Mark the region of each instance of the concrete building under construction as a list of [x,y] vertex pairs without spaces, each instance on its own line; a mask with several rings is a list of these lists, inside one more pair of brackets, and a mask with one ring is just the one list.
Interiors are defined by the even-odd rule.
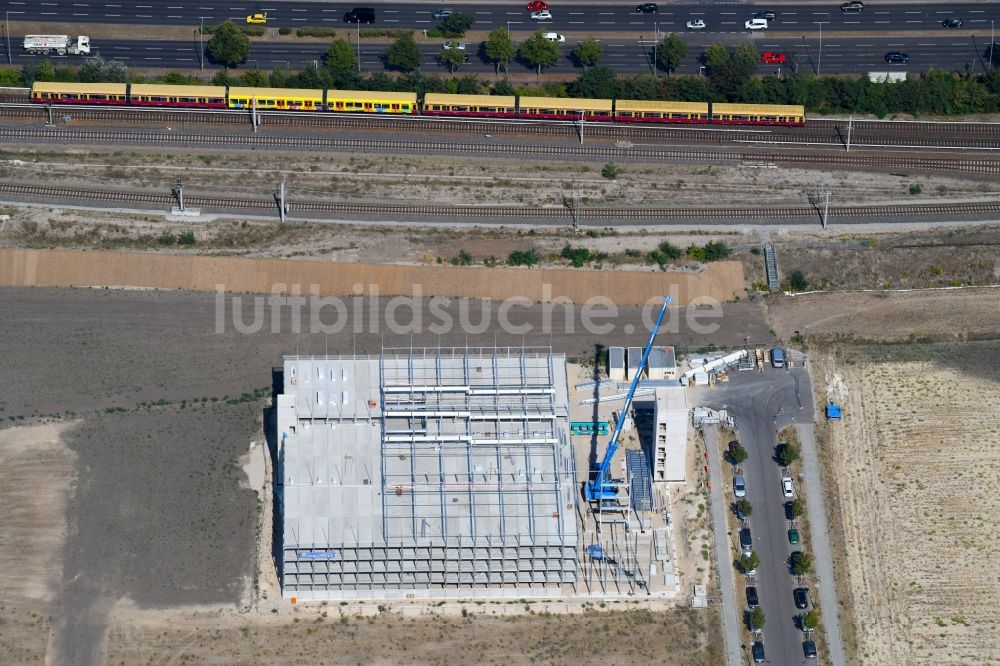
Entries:
[[511,348],[385,349],[377,356],[285,357],[283,367],[283,393],[278,396],[275,480],[281,534],[281,576],[283,596],[305,599],[560,595],[575,586],[580,570],[576,467],[569,435],[565,358],[546,349]]

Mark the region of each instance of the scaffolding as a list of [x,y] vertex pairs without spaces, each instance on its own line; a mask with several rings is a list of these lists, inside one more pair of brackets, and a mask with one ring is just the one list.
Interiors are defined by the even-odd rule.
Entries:
[[[284,533],[283,594],[305,598],[385,596],[387,590],[427,591],[470,588],[481,594],[547,590],[555,594],[578,581],[577,479],[569,437],[565,359],[546,348],[509,347],[473,348],[383,348],[377,357],[286,357],[285,385],[296,397],[279,401],[279,427],[282,431],[283,468],[296,467],[309,486],[303,492],[288,472],[282,471]],[[333,391],[338,400],[326,401],[330,388],[315,381],[342,377],[351,387],[342,384]],[[300,397],[304,383],[291,378],[314,377],[305,401]],[[294,421],[299,429],[291,441],[286,433]],[[306,423],[313,424],[309,445],[304,440]]]

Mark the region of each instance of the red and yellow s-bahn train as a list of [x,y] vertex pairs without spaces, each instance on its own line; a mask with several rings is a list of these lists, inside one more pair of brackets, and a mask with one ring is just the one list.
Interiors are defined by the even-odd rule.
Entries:
[[46,83],[37,81],[32,88],[31,101],[45,104],[88,104],[114,106],[213,109],[247,109],[313,112],[450,116],[555,120],[580,120],[619,123],[754,125],[803,125],[805,118],[804,106],[628,100],[499,96],[426,93],[421,101],[413,92],[257,88],[230,86],[192,86],[149,84]]

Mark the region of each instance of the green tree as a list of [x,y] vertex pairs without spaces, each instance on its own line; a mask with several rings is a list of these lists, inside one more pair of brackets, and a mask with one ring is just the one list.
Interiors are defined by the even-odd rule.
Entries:
[[782,443],[777,447],[776,456],[779,463],[784,467],[788,467],[794,462],[799,459],[799,452],[794,446],[788,443]]
[[457,48],[446,48],[442,47],[439,53],[439,58],[440,62],[448,67],[450,72],[454,73],[460,66],[466,62],[466,54],[464,50]]
[[792,518],[797,518],[801,517],[804,513],[804,505],[801,500],[795,499],[790,502],[790,514]]
[[745,448],[737,442],[734,442],[728,452],[728,456],[732,464],[738,465],[747,460],[748,456],[748,453]]
[[735,502],[735,506],[739,512],[746,516],[751,516],[753,508],[751,502],[745,498],[740,498]]
[[536,74],[540,74],[543,68],[553,65],[559,60],[561,53],[558,43],[545,38],[542,29],[534,33],[524,42],[519,47],[519,56],[536,69]]
[[251,46],[249,37],[242,32],[232,21],[226,21],[217,28],[210,39],[206,49],[211,59],[227,67],[232,67],[246,60],[250,54]]
[[589,36],[578,43],[572,52],[574,56],[580,63],[585,68],[595,65],[600,61],[603,56],[603,48],[599,42],[591,36]]
[[347,41],[343,39],[335,39],[327,49],[324,58],[324,63],[327,69],[333,72],[343,72],[353,70],[356,66],[356,58],[355,51]]
[[801,551],[794,551],[790,558],[790,569],[792,574],[799,576],[807,574],[811,569],[812,564],[810,555]]
[[811,610],[802,615],[801,621],[803,629],[812,630],[817,629],[820,623],[820,618],[819,613],[815,610]]
[[687,43],[675,34],[672,33],[663,38],[657,48],[657,65],[663,68],[670,74],[678,67],[688,51]]
[[793,291],[800,292],[804,291],[808,288],[809,284],[804,274],[801,270],[796,269],[791,272],[788,277],[788,281],[790,286]]
[[720,69],[729,65],[731,61],[730,55],[724,44],[718,43],[714,43],[707,47],[704,53],[704,60],[710,75],[714,71]]
[[212,84],[218,86],[228,86],[233,85],[233,78],[230,74],[227,69],[223,68],[218,71],[212,78]]
[[404,33],[398,37],[394,43],[389,47],[386,58],[386,62],[390,67],[407,72],[411,72],[419,68],[421,60],[421,53],[418,46],[415,41],[413,35],[409,33]]
[[753,609],[749,614],[748,623],[751,630],[763,629],[766,620],[764,612],[762,608],[758,606],[759,607]]
[[760,563],[759,557],[754,550],[747,553],[743,553],[740,563],[742,572],[746,574],[756,570]]
[[510,38],[509,32],[503,28],[499,28],[490,32],[484,46],[486,56],[494,63],[495,69],[495,73],[499,73],[501,63],[503,63],[504,72],[507,72],[509,61],[516,56],[517,50]]
[[460,12],[456,12],[444,18],[441,25],[441,30],[445,37],[459,37],[464,36],[465,32],[469,30],[474,22],[474,17],[470,14]]
[[502,79],[494,84],[490,93],[494,95],[512,96],[516,94],[516,90],[510,82],[506,79]]
[[613,70],[606,66],[598,66],[587,69],[578,76],[576,81],[572,84],[571,91],[572,96],[588,98],[610,99],[618,97],[619,83],[617,76]]
[[25,65],[23,69],[23,78],[26,84],[29,85],[36,81],[49,82],[54,81],[56,77],[54,64],[48,59],[44,59],[41,63]]
[[99,55],[86,59],[83,65],[80,66],[79,73],[80,81],[85,82],[125,82],[127,75],[127,67],[122,60],[106,59]]
[[754,43],[750,41],[742,41],[737,47],[735,51],[732,55],[732,61],[736,71],[737,76],[741,78],[746,78],[754,73],[760,61],[760,55]]

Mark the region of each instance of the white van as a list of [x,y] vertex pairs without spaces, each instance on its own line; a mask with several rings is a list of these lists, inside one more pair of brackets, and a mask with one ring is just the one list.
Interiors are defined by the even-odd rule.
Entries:
[[766,30],[768,27],[768,20],[763,18],[754,18],[745,22],[745,29],[751,31],[762,30]]

